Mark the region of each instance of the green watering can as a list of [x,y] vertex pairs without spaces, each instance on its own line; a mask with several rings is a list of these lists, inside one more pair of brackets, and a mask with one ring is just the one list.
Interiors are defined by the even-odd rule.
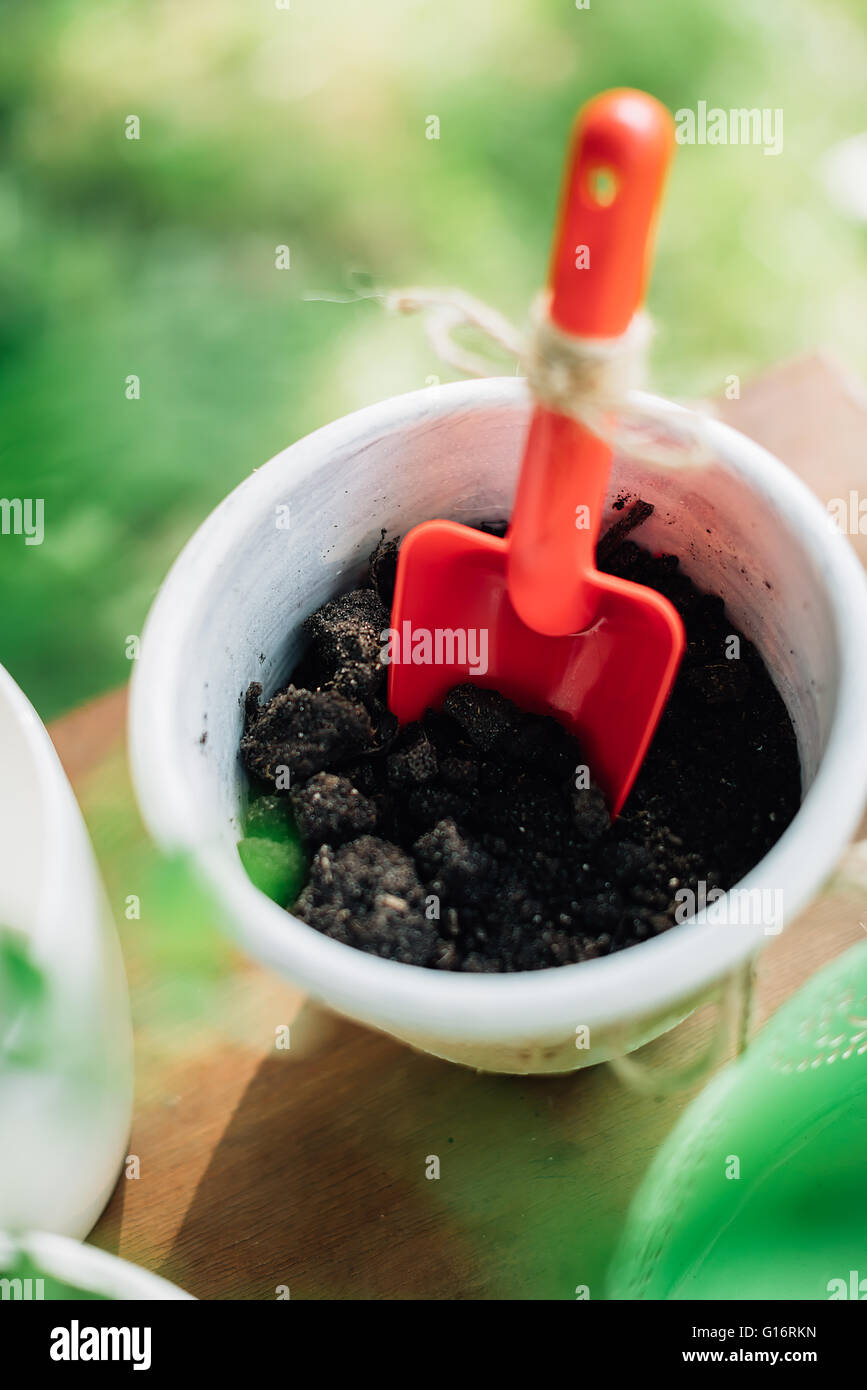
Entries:
[[826,966],[774,1016],[741,1059],[724,1069],[688,1108],[653,1163],[633,1203],[622,1241],[609,1272],[608,1293],[614,1299],[867,1299],[867,941]]

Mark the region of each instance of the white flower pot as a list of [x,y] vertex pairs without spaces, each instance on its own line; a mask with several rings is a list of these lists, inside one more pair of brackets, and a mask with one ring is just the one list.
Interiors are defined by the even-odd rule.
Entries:
[[81,1237],[90,1230],[110,1196],[126,1151],[132,1112],[132,1034],[126,980],[117,937],[82,816],[52,744],[35,711],[7,672],[0,666],[0,915],[0,927],[11,930],[42,977],[38,1007],[25,999],[18,1008],[15,987],[6,982],[4,997],[11,1015],[0,1018],[0,1229],[49,1231]]
[[[377,958],[328,939],[280,909],[249,883],[237,853],[246,786],[238,755],[244,690],[256,678],[269,695],[285,681],[301,650],[301,619],[358,577],[382,527],[402,533],[421,519],[442,516],[467,521],[506,515],[510,508],[530,409],[523,381],[501,378],[429,389],[374,405],[304,438],[256,471],[209,516],[176,562],[150,614],[132,688],[131,747],[135,783],[145,820],[161,845],[191,852],[245,949],[334,1009],[432,1053],[482,1069],[516,1072],[566,1071],[629,1051],[675,1024],[762,948],[768,938],[762,925],[725,926],[704,921],[704,913],[648,942],[590,962],[537,972],[499,976],[437,972]],[[816,894],[856,827],[867,784],[867,721],[863,716],[867,671],[867,585],[853,554],[804,485],[774,457],[727,427],[708,427],[715,461],[704,469],[663,469],[616,460],[608,497],[628,490],[654,503],[657,511],[640,532],[643,544],[680,554],[684,570],[698,585],[724,595],[732,619],[760,649],[793,718],[803,766],[804,804],[780,840],[739,887],[782,891],[787,921]],[[590,1026],[590,1049],[576,1048],[576,1027]]]

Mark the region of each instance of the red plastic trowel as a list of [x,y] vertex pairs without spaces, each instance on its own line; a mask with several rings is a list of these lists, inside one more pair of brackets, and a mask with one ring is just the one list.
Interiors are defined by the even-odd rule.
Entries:
[[[389,705],[402,724],[420,718],[428,707],[438,708],[451,687],[468,680],[497,690],[528,711],[553,714],[578,738],[592,775],[605,794],[613,817],[619,812],[637,774],[669,694],[684,647],[683,624],[671,604],[654,590],[598,572],[594,558],[612,456],[610,447],[574,420],[537,405],[532,417],[509,530],[504,540],[447,520],[428,521],[410,530],[400,547],[391,625],[404,639],[389,672]],[[584,338],[613,338],[624,333],[642,300],[655,219],[674,142],[672,118],[656,100],[639,91],[615,90],[591,100],[580,113],[574,130],[550,272],[550,315],[558,330]],[[426,633],[432,659],[414,663],[405,636]]]

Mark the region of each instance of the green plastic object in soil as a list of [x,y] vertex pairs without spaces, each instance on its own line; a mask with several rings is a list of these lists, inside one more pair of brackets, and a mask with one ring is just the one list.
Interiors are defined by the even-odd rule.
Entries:
[[307,872],[306,858],[285,799],[271,795],[264,795],[251,801],[245,821],[245,837],[239,842],[238,849],[244,867],[251,881],[265,894],[283,907],[290,907],[303,887]]
[[780,1299],[823,1300],[867,1297],[867,1187],[864,1152],[867,1129],[867,945],[856,946],[816,975],[772,1018],[741,1059],[723,1070],[689,1107],[655,1159],[633,1203],[607,1282],[609,1297],[620,1299]]

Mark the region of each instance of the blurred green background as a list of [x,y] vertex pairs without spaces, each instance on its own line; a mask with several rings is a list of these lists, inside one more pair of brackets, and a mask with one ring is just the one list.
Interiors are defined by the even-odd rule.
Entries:
[[[830,202],[821,173],[828,150],[864,125],[865,36],[861,0],[594,0],[582,11],[570,0],[292,0],[289,10],[264,0],[23,0],[0,4],[0,406],[3,496],[45,498],[46,542],[26,549],[20,536],[0,538],[0,657],[47,718],[127,678],[126,638],[135,633],[172,558],[198,522],[249,471],[306,432],[356,407],[451,375],[431,356],[418,323],[388,320],[374,302],[332,303],[303,296],[344,292],[358,271],[382,283],[458,284],[521,318],[544,273],[566,132],[577,105],[610,84],[643,86],[671,106],[782,107],[786,145],[777,159],[754,147],[681,147],[661,231],[651,304],[659,323],[652,384],[673,396],[718,395],[729,373],[746,376],[784,356],[825,344],[864,370],[863,318],[853,289],[865,272],[865,233]],[[291,269],[275,269],[275,247],[289,245]],[[141,378],[141,399],[125,398],[128,375]],[[140,117],[141,139],[124,138],[129,115]],[[440,117],[440,140],[425,139],[429,115]]]

